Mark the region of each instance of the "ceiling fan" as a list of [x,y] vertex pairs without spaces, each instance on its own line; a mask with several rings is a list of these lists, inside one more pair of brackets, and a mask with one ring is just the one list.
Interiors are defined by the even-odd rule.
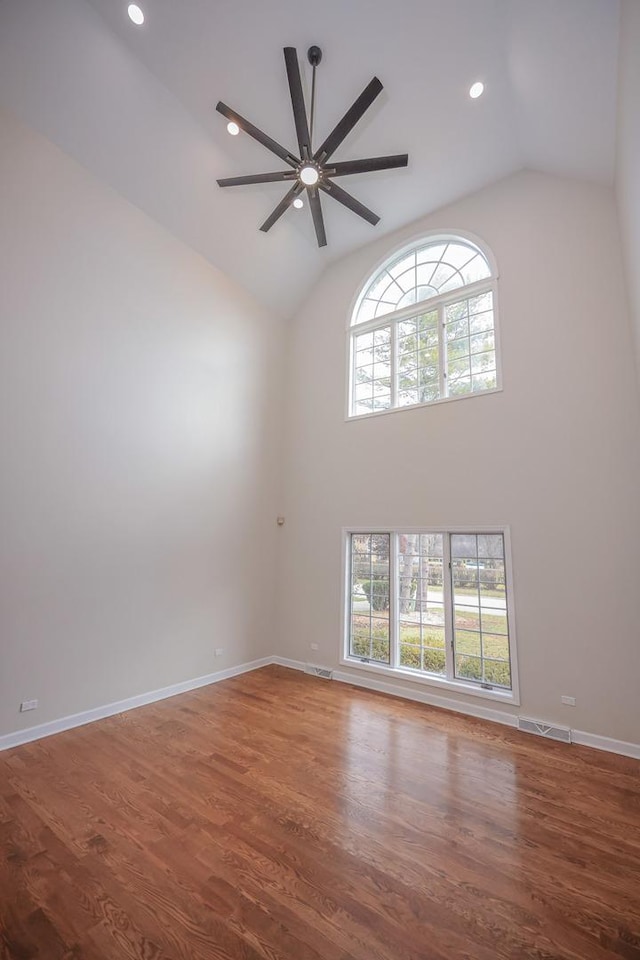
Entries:
[[326,235],[320,197],[322,191],[373,225],[377,224],[380,218],[346,191],[333,182],[333,178],[342,176],[407,166],[409,154],[404,154],[339,162],[330,162],[331,157],[383,89],[380,79],[374,77],[320,146],[313,152],[312,142],[315,102],[315,71],[322,58],[322,52],[318,46],[311,46],[306,54],[313,69],[310,120],[307,116],[296,49],[292,47],[284,47],[284,54],[298,143],[298,154],[288,150],[222,102],[218,102],[216,110],[227,119],[229,132],[236,134],[242,130],[288,164],[289,170],[221,179],[217,181],[220,187],[224,187],[272,182],[292,182],[291,188],[259,229],[266,232],[275,224],[291,205],[302,206],[300,196],[306,189],[319,248],[326,245]]

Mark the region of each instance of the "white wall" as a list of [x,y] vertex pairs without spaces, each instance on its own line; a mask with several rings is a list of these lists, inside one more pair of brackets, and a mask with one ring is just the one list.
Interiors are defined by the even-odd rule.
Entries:
[[[46,141],[3,112],[0,116],[0,425],[2,526],[0,540],[0,733],[5,733],[241,663],[273,651],[273,564],[280,415],[281,325],[224,276]],[[18,703],[27,697],[41,700],[38,712],[19,715]]]
[[[221,274],[45,140],[0,113],[0,423],[2,528],[0,532],[0,734],[273,653],[336,666],[340,642],[340,535],[343,525],[510,523],[512,534],[522,707],[519,712],[638,743],[640,652],[636,597],[640,550],[636,496],[640,478],[637,399],[613,194],[604,188],[527,173],[503,181],[333,265],[289,328],[285,460],[280,457],[282,325]],[[499,262],[504,392],[346,424],[344,417],[345,326],[351,301],[367,275],[393,247],[428,229],[467,230],[484,238]],[[280,546],[279,631],[274,631],[275,547]],[[20,699],[39,698],[37,713],[17,714]],[[286,525],[279,531],[273,521],[284,500]],[[560,706],[561,693],[577,696],[576,709]]]
[[[511,526],[522,714],[629,741],[640,741],[640,650],[637,587],[640,552],[637,499],[640,475],[637,439],[638,409],[614,199],[610,189],[524,172],[434,214],[388,240],[372,244],[329,269],[290,328],[285,507],[286,525],[281,531],[280,614],[284,656],[337,666],[341,639],[341,528],[347,525],[505,523]],[[429,229],[472,232],[486,241],[498,260],[504,389],[502,393],[345,423],[345,329],[352,300],[367,276],[393,248]],[[562,693],[577,697],[576,708],[561,706]],[[516,713],[518,708],[490,703],[490,707]]]
[[617,150],[616,189],[632,321],[633,325],[638,366],[640,371],[640,271],[638,267],[640,256],[640,113],[638,107],[638,93],[640,89],[640,4],[635,0],[622,0],[619,63]]

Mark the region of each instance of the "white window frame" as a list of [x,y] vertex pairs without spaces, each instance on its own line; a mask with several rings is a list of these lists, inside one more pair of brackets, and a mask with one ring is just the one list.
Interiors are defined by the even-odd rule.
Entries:
[[[498,275],[492,255],[478,239],[462,232],[453,232],[445,234],[440,233],[429,236],[423,236],[385,259],[367,278],[361,286],[358,295],[350,310],[347,325],[346,401],[345,421],[354,421],[451,402],[495,394],[503,391],[502,378],[498,294]],[[492,291],[496,372],[496,388],[451,396],[441,396],[436,399],[403,406],[396,406],[398,373],[397,364],[397,330],[400,321],[415,318],[434,309],[438,310],[440,384],[442,393],[446,374],[446,343],[443,335],[445,326],[444,315],[446,306],[488,291]],[[391,260],[423,243],[438,243],[444,239],[454,241],[458,239],[473,243],[486,259],[491,270],[491,276],[408,306],[362,323],[352,323],[353,316],[362,295],[362,291],[375,275]],[[391,327],[392,370],[391,375],[391,405],[385,409],[358,414],[354,414],[355,364],[354,340],[356,336],[387,326]]]
[[[520,705],[510,531],[507,524],[424,526],[350,526],[342,529],[342,601],[343,623],[339,664],[371,673],[391,676],[449,691],[515,705]],[[443,595],[445,622],[445,650],[447,677],[424,673],[397,664],[397,591],[392,591],[392,607],[390,611],[390,665],[370,661],[366,662],[350,655],[351,569],[350,547],[352,534],[390,534],[390,583],[396,583],[396,551],[393,547],[397,534],[443,534]],[[504,542],[505,582],[509,639],[509,654],[512,686],[510,690],[498,688],[484,689],[478,683],[454,678],[453,663],[453,619],[451,597],[451,579],[449,575],[449,534],[502,534]]]

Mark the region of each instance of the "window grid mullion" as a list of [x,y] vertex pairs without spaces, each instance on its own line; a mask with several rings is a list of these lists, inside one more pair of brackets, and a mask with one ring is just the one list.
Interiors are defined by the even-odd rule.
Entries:
[[443,538],[443,595],[445,622],[445,660],[446,680],[455,680],[455,657],[453,591],[453,573],[451,557],[451,534],[447,533]]
[[448,397],[447,366],[447,343],[445,333],[445,307],[441,302],[438,306],[438,334],[439,356],[439,367],[440,397]]
[[348,601],[345,605],[346,609],[345,614],[345,641],[344,645],[345,655],[349,656],[353,655],[353,619],[354,615],[353,602],[353,541],[354,533],[348,533],[346,540],[347,555],[346,566],[347,573],[345,590]]
[[476,548],[476,569],[477,585],[478,607],[478,617],[480,648],[480,658],[482,673],[482,683],[486,682],[485,674],[484,651],[483,628],[482,605],[482,598],[479,560],[478,537],[477,534],[475,538]]
[[373,601],[374,584],[373,563],[373,549],[372,538],[370,538],[369,549],[369,577],[370,589],[369,616],[369,659],[374,659],[373,654],[373,612],[374,608]]
[[390,532],[389,555],[390,566],[389,575],[390,603],[389,635],[390,643],[390,665],[395,668],[399,665],[399,635],[398,620],[399,616],[398,563],[399,535],[395,532]]
[[416,595],[416,604],[420,603],[419,612],[420,617],[419,622],[420,656],[420,668],[424,670],[424,636],[423,613],[422,605],[423,601],[423,594],[424,586],[422,580],[424,573],[422,550],[422,538],[420,534],[417,534],[418,554],[418,577]]
[[398,348],[399,322],[391,323],[391,334],[390,338],[391,342],[391,407],[396,409],[397,405],[398,381]]
[[356,363],[357,359],[356,354],[356,334],[352,332],[350,348],[351,349],[350,368],[351,394],[350,405],[350,411],[352,415],[356,409],[356,390],[357,386],[356,367]]

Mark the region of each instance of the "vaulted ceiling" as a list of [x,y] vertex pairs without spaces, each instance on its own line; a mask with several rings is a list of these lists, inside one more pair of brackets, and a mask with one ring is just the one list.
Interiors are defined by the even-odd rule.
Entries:
[[[125,0],[1,0],[0,5],[0,101],[275,310],[289,315],[332,259],[484,185],[524,167],[611,183],[614,169],[618,22],[618,0],[361,0],[312,2],[308,0],[139,0],[147,19],[139,29],[128,20]],[[298,47],[306,93],[311,83],[305,50],[315,42],[325,53],[317,74],[316,134],[323,138],[375,74],[386,88],[333,158],[340,160],[408,151],[409,168],[342,179],[341,184],[382,217],[375,229],[328,198],[324,202],[328,248],[317,247],[308,209],[288,212],[267,235],[257,228],[286,191],[277,184],[219,190],[216,178],[281,168],[278,160],[245,135],[230,137],[214,106],[220,98],[279,141],[294,148],[296,142],[282,50],[285,44]],[[486,84],[484,96],[472,102],[467,89],[478,78]]]

